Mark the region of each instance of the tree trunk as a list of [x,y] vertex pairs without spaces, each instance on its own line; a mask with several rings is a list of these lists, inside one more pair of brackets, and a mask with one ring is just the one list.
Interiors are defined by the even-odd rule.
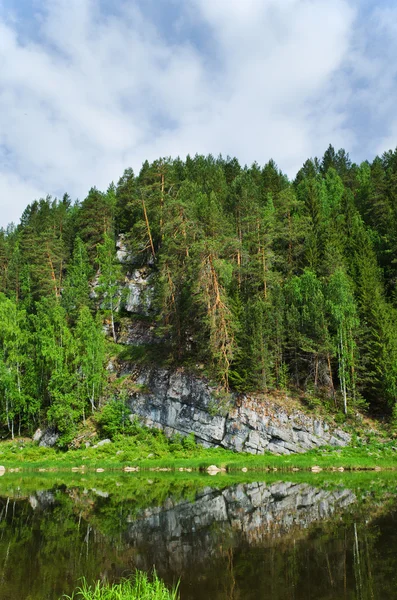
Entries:
[[153,257],[155,258],[155,251],[151,233],[146,207],[144,200],[142,196],[142,204],[144,215],[145,222],[147,230],[150,245]]

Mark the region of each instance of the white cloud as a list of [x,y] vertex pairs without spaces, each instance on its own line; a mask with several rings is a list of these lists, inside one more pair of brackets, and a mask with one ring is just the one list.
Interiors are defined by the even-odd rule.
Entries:
[[361,92],[362,100],[377,120],[382,126],[380,139],[378,139],[375,148],[375,153],[380,154],[390,149],[395,149],[397,142],[397,117],[395,107],[395,101],[397,93],[397,65],[395,60],[397,51],[397,8],[386,7],[382,9],[378,8],[374,11],[372,32],[374,40],[378,44],[371,53],[362,52],[358,61],[361,76],[369,81],[367,87]]
[[12,223],[18,223],[24,209],[31,200],[43,196],[42,190],[35,186],[34,182],[28,180],[24,180],[19,176],[9,173],[0,172],[0,206],[1,210],[0,219],[0,225],[6,226]]
[[[179,37],[163,36],[133,2],[119,3],[120,15],[101,14],[95,0],[43,0],[45,11],[37,23],[37,37],[31,39],[18,35],[18,22],[14,20],[0,21],[0,146],[7,149],[0,167],[0,224],[4,225],[19,214],[35,197],[67,191],[72,197],[84,197],[91,185],[104,188],[130,165],[137,171],[143,160],[161,156],[206,153],[235,155],[243,162],[264,162],[272,157],[292,176],[307,157],[324,151],[330,141],[347,145],[355,142],[354,133],[346,129],[345,114],[341,107],[350,94],[346,90],[346,79],[337,77],[338,70],[348,59],[355,14],[348,0],[194,0],[179,3],[181,16],[176,26]],[[189,39],[182,41],[184,26],[206,35],[205,53]],[[324,99],[324,92],[329,93],[331,85],[332,101]]]

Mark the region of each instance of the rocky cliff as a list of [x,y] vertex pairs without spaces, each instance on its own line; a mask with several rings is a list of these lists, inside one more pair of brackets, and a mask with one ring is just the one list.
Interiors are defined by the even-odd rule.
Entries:
[[[269,451],[279,454],[303,452],[323,445],[344,446],[350,441],[350,436],[337,428],[332,429],[324,422],[317,418],[309,416],[298,410],[289,411],[273,402],[246,396],[230,398],[230,402],[226,403],[217,396],[216,391],[204,379],[180,369],[172,370],[153,366],[141,369],[136,374],[136,383],[149,392],[145,393],[132,392],[128,401],[132,416],[139,416],[147,426],[161,428],[169,435],[177,433],[185,436],[193,433],[198,443],[208,447],[220,447],[257,454]],[[118,341],[123,344],[138,346],[158,343],[160,339],[155,336],[155,325],[153,303],[153,285],[155,274],[151,262],[139,267],[139,259],[130,253],[122,235],[117,244],[117,257],[126,270],[121,306],[130,316],[121,321]],[[122,374],[130,374],[135,368],[125,365]]]
[[[350,435],[338,428],[333,428],[323,421],[296,409],[288,411],[285,407],[269,400],[249,397],[231,397],[227,403],[217,397],[216,390],[209,385],[207,381],[182,369],[175,370],[155,367],[146,367],[135,372],[135,382],[143,391],[135,391],[130,394],[128,402],[132,417],[137,415],[147,426],[163,429],[167,435],[178,433],[184,436],[194,433],[197,442],[207,447],[222,447],[233,450],[259,454],[268,451],[279,454],[288,454],[302,452],[325,445],[345,447],[350,442]],[[131,373],[126,366],[122,374]]]

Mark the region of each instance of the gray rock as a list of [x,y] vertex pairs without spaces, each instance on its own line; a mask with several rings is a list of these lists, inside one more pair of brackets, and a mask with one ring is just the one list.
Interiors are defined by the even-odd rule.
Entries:
[[344,442],[349,443],[351,439],[351,438],[350,434],[347,433],[340,429],[337,429],[333,431],[333,435]]
[[96,447],[100,447],[105,445],[111,443],[111,440],[109,439],[104,439],[100,441],[96,444]]
[[138,320],[133,320],[129,318],[123,320],[121,327],[118,333],[118,343],[122,344],[138,346],[160,343],[161,339],[155,336],[155,324],[142,319]]
[[55,503],[55,497],[52,492],[47,490],[38,491],[34,494],[29,496],[29,500],[30,504],[34,510],[38,509],[45,510],[50,506]]
[[137,257],[132,254],[128,248],[126,243],[125,236],[122,234],[117,237],[116,243],[116,253],[118,261],[122,264],[133,264],[137,262]]
[[347,445],[343,440],[338,437],[338,438],[333,435],[329,440],[329,444],[332,446],[337,447],[343,447]]
[[57,442],[60,436],[58,432],[52,427],[48,427],[43,433],[40,438],[39,445],[41,447],[54,447]]
[[109,493],[95,488],[91,488],[91,491],[96,495],[100,497],[107,498],[109,497]]
[[123,305],[124,309],[128,312],[138,314],[144,316],[149,316],[152,308],[153,288],[153,274],[148,266],[142,268],[133,270],[132,273],[126,275],[124,287],[125,297]]
[[[136,367],[134,371],[137,383],[150,391],[130,393],[128,403],[132,419],[138,416],[145,425],[163,430],[168,437],[177,433],[183,436],[193,433],[197,442],[207,447],[221,446],[232,450],[243,451],[253,454],[262,454],[266,451],[283,454],[299,453],[326,445],[345,446],[350,442],[350,435],[339,429],[332,432],[324,422],[298,411],[288,415],[285,410],[275,405],[273,411],[267,409],[257,400],[250,398],[242,398],[225,410],[216,410],[217,402],[215,391],[205,379],[192,374],[182,369],[171,369],[151,367],[141,368]],[[123,374],[131,372],[127,370]]]
[[39,442],[43,435],[43,432],[39,427],[34,434],[32,439],[34,443],[35,442]]

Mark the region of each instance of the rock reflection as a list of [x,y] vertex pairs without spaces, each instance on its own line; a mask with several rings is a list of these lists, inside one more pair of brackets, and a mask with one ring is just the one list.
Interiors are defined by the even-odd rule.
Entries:
[[334,490],[319,489],[304,483],[279,482],[269,485],[262,483],[239,484],[221,491],[210,488],[205,489],[199,494],[194,502],[175,502],[169,497],[162,507],[147,508],[138,514],[128,518],[129,523],[126,535],[130,543],[139,548],[144,549],[137,557],[137,567],[147,569],[154,563],[160,572],[170,571],[179,574],[192,566],[201,564],[221,551],[226,541],[230,547],[244,543],[250,546],[265,545],[294,531],[307,528],[314,522],[329,518],[339,511],[355,503],[356,495],[348,489]]

